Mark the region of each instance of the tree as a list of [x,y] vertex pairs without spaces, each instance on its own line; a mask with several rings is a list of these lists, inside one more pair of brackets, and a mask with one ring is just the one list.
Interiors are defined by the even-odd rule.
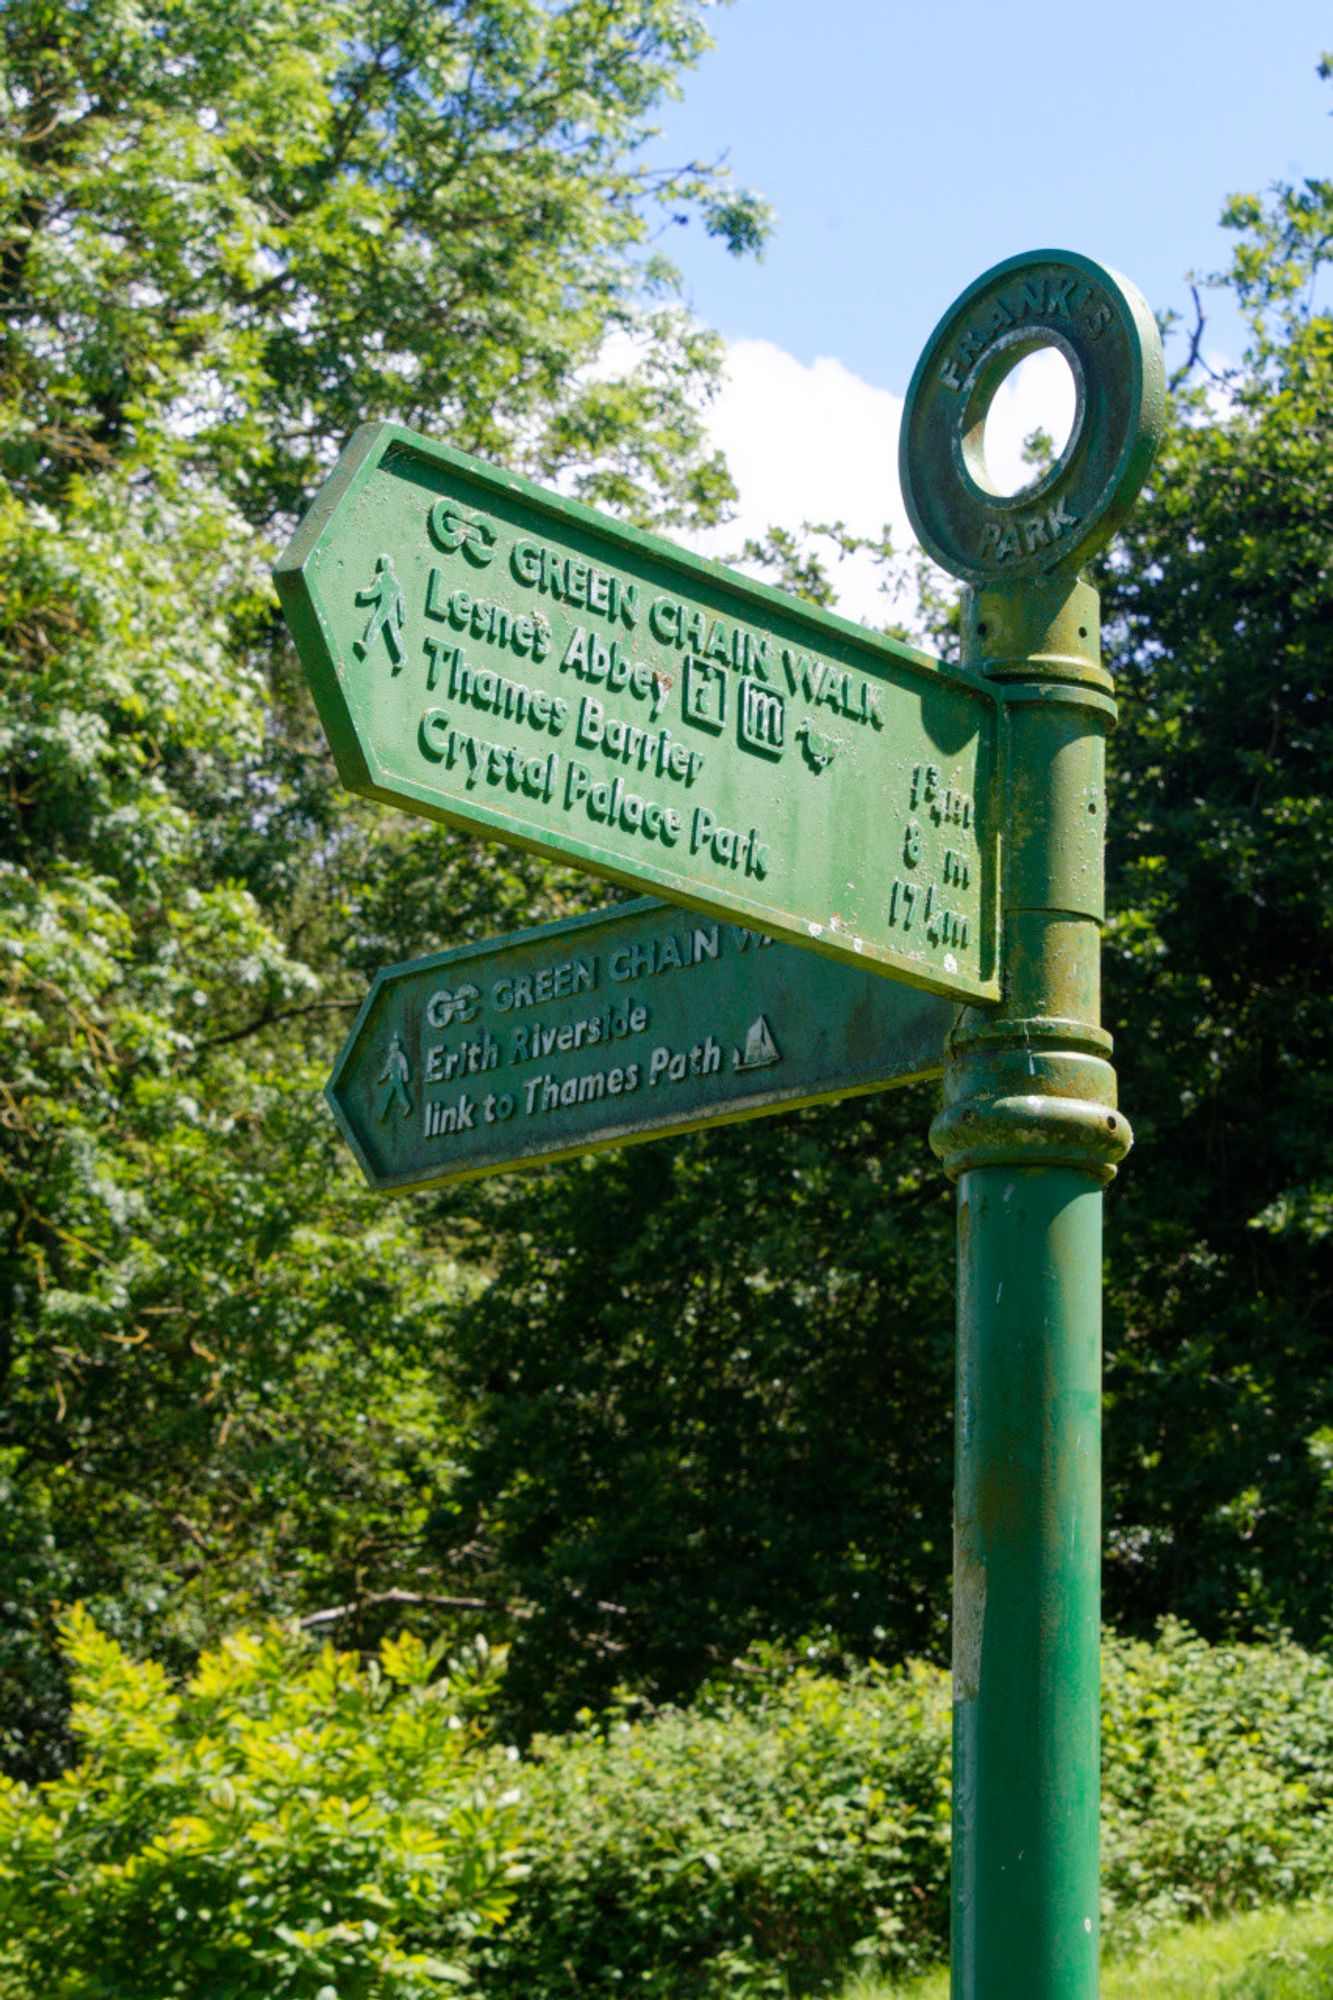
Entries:
[[[218,481],[257,526],[301,504],[355,424],[381,412],[438,426],[459,444],[547,474],[576,464],[579,492],[661,518],[713,511],[729,489],[717,457],[703,458],[695,393],[715,363],[716,345],[673,302],[672,270],[647,247],[656,221],[694,212],[733,248],[754,247],[765,227],[762,205],[705,168],[659,172],[645,162],[646,114],[707,43],[694,0],[563,0],[438,0],[426,6],[349,0],[238,1],[221,16],[188,0],[88,11],[53,0],[27,0],[4,14],[6,213],[3,248],[5,471],[25,497],[63,494],[71,474],[124,466]],[[588,375],[611,328],[642,343],[640,365],[618,381]]]
[[[686,1693],[756,1638],[852,1654],[942,1647],[948,1560],[952,1203],[923,1143],[921,1097],[889,1097],[393,1206],[369,1199],[337,1147],[318,1097],[332,1051],[373,967],[600,899],[595,887],[342,798],[267,588],[266,563],[353,421],[394,414],[653,522],[715,516],[730,490],[700,426],[717,347],[684,316],[654,242],[683,213],[746,248],[763,212],[704,169],[656,172],[644,122],[702,36],[694,0],[460,0],[88,9],[24,0],[4,11],[0,117],[0,621],[13,665],[1,707],[0,871],[7,967],[0,988],[0,1131],[3,1135],[0,1723],[28,1768],[57,1753],[65,1703],[50,1606],[82,1594],[124,1641],[180,1666],[229,1625],[280,1610],[371,1647],[389,1620],[512,1632],[512,1721],[557,1724],[622,1681],[648,1696]],[[1319,303],[1333,195],[1322,181],[1235,204],[1235,289],[1252,316],[1253,351],[1213,399],[1183,384],[1156,480],[1100,578],[1125,719],[1116,744],[1107,1005],[1139,1148],[1111,1199],[1109,1604],[1130,1625],[1174,1607],[1210,1633],[1280,1622],[1326,1638],[1329,1489],[1327,857],[1330,317]],[[791,585],[818,593],[827,581],[780,532],[767,551]]]
[[499,1182],[481,1201],[495,1275],[456,1325],[458,1377],[475,1407],[463,1475],[453,1493],[455,1543],[477,1550],[533,1608],[515,1636],[505,1691],[517,1726],[561,1725],[624,1682],[658,1699],[686,1696],[757,1640],[789,1644],[831,1659],[946,1647],[949,1538],[952,1229],[949,1195],[925,1143],[930,1097],[920,1089],[588,1160],[535,1181]]
[[714,519],[732,489],[701,428],[718,347],[683,311],[655,237],[690,216],[735,248],[755,246],[763,208],[711,169],[654,167],[650,111],[705,43],[696,0],[249,1],[84,8],[59,0],[19,0],[0,17],[0,623],[10,664],[1,717],[0,884],[4,907],[0,1490],[0,1726],[40,1762],[65,1703],[53,1653],[52,1603],[84,1594],[120,1634],[185,1657],[229,1621],[276,1608],[312,1611],[382,1590],[447,1594],[435,1556],[421,1578],[421,1534],[451,1479],[461,1417],[440,1353],[440,1320],[461,1284],[439,1212],[371,1203],[333,1142],[319,1089],[368,967],[569,899],[558,877],[347,805],[337,789],[265,573],[296,513],[356,421],[391,414],[550,477],[642,520]]
[[1249,322],[1251,348],[1225,382],[1186,390],[1151,486],[1106,577],[1122,714],[1114,757],[1108,993],[1125,1101],[1139,1145],[1112,1200],[1110,1355],[1110,1607],[1137,1622],[1173,1608],[1211,1632],[1284,1624],[1312,1643],[1333,1636],[1327,1566],[1333,1477],[1329,1134],[1333,1113],[1333,1021],[1326,973],[1333,947],[1333,831],[1327,807],[1333,748],[1328,701],[1333,602],[1333,320],[1321,292],[1333,239],[1333,182],[1313,181],[1228,204],[1238,246],[1228,281]]

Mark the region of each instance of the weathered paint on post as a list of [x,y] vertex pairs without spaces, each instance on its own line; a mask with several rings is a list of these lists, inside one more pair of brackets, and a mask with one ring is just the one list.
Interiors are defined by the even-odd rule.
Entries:
[[[1109,1038],[1097,1026],[1104,809],[1103,746],[1112,704],[1088,678],[1097,671],[1097,597],[1088,584],[1062,581],[969,595],[964,611],[967,650],[985,672],[1026,674],[1008,683],[1011,852],[1006,864],[1006,1000],[997,1021],[964,1023],[956,1036],[932,1143],[958,1184],[958,1281],[954,1707],[955,1881],[951,1953],[956,2000],[1096,2000],[1099,1966],[1100,1331],[1102,1186],[1131,1140],[1116,1101]],[[1032,601],[1046,602],[1047,620],[1031,620]]]
[[[1153,319],[1134,288],[1089,259],[1044,251],[1000,265],[974,284],[935,330],[914,376],[903,424],[904,485],[916,529],[933,556],[970,583],[963,609],[963,660],[1000,693],[1004,706],[1003,997],[994,1014],[965,1013],[954,1035],[932,1144],[958,1185],[958,1311],[954,1644],[954,1863],[951,1977],[954,2000],[1095,2000],[1098,1984],[1101,1190],[1131,1142],[1099,1016],[1100,927],[1103,916],[1104,744],[1115,714],[1110,680],[1100,662],[1097,594],[1077,572],[1131,506],[1159,436],[1165,400],[1161,353]],[[997,494],[983,464],[985,416],[998,384],[1019,357],[1047,344],[1066,353],[1079,389],[1073,432],[1062,455],[1035,487],[1009,498]]]
[[737,926],[646,899],[610,911],[553,923],[490,943],[457,949],[379,972],[335,1066],[326,1094],[373,1188],[403,1191],[535,1164],[943,1074],[945,1042],[957,1010],[949,1000],[793,948]]
[[959,1181],[959,1323],[955,1534],[953,1991],[974,2000],[1082,2000],[1098,1991],[1098,1693],[1101,1200],[1098,1183],[1080,1170],[1027,1166],[965,1170]]
[[275,570],[276,582],[344,782],[363,795],[522,847],[855,964],[874,965],[924,989],[980,1002],[997,997],[997,699],[983,681],[394,425],[358,431]]

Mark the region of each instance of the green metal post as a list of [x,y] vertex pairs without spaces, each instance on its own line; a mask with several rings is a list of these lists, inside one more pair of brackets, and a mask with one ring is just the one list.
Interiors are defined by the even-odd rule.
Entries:
[[1004,692],[1007,838],[1003,881],[1006,993],[998,1013],[972,1014],[954,1038],[933,1145],[958,1185],[958,1321],[954,1651],[954,1884],[952,1976],[954,2000],[1095,2000],[1098,1988],[1100,1333],[1102,1187],[1131,1142],[1098,1020],[1105,737],[1115,709],[1098,658],[1098,595],[1085,581],[972,590],[964,604],[966,656]]
[[[1131,509],[1161,435],[1166,396],[1160,341],[1146,302],[1120,275],[1076,253],[1040,251],[998,264],[966,290],[936,328],[916,368],[904,413],[899,465],[909,514],[926,551],[970,586],[963,602],[963,662],[1002,698],[1001,1005],[969,1012],[954,1031],[932,1144],[958,1187],[952,1986],[954,2000],[1097,2000],[1098,1977],[1101,1191],[1131,1143],[1100,1018],[1105,741],[1116,712],[1100,657],[1098,596],[1081,571]],[[1001,492],[986,460],[986,424],[995,393],[1017,361],[1044,347],[1063,356],[1076,387],[1073,429],[1057,461],[1018,494]]]

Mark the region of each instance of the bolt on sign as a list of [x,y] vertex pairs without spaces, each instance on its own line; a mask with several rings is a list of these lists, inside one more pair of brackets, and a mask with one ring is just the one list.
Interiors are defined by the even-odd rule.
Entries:
[[614,881],[960,1000],[997,999],[998,701],[981,680],[390,423],[357,432],[275,570],[277,586],[343,780],[354,792],[570,863]]
[[614,911],[567,920],[383,970],[378,974],[336,1063],[326,1095],[372,1187],[403,1191],[611,1147],[940,1075],[956,1007],[948,1000],[796,949],[724,921],[644,898]]

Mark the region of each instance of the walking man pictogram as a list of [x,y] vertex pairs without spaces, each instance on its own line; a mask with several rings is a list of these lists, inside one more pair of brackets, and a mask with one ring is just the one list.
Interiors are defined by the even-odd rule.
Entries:
[[388,1086],[380,1116],[382,1120],[388,1117],[396,1101],[405,1116],[412,1112],[412,1097],[407,1087],[411,1074],[410,1063],[399,1036],[396,1032],[392,1037],[386,1063],[377,1081]]
[[405,625],[405,607],[403,593],[389,555],[381,554],[376,560],[374,580],[365,589],[357,592],[356,603],[374,607],[363,637],[354,643],[353,649],[359,659],[366,658],[381,632],[396,672],[404,657],[399,634]]

